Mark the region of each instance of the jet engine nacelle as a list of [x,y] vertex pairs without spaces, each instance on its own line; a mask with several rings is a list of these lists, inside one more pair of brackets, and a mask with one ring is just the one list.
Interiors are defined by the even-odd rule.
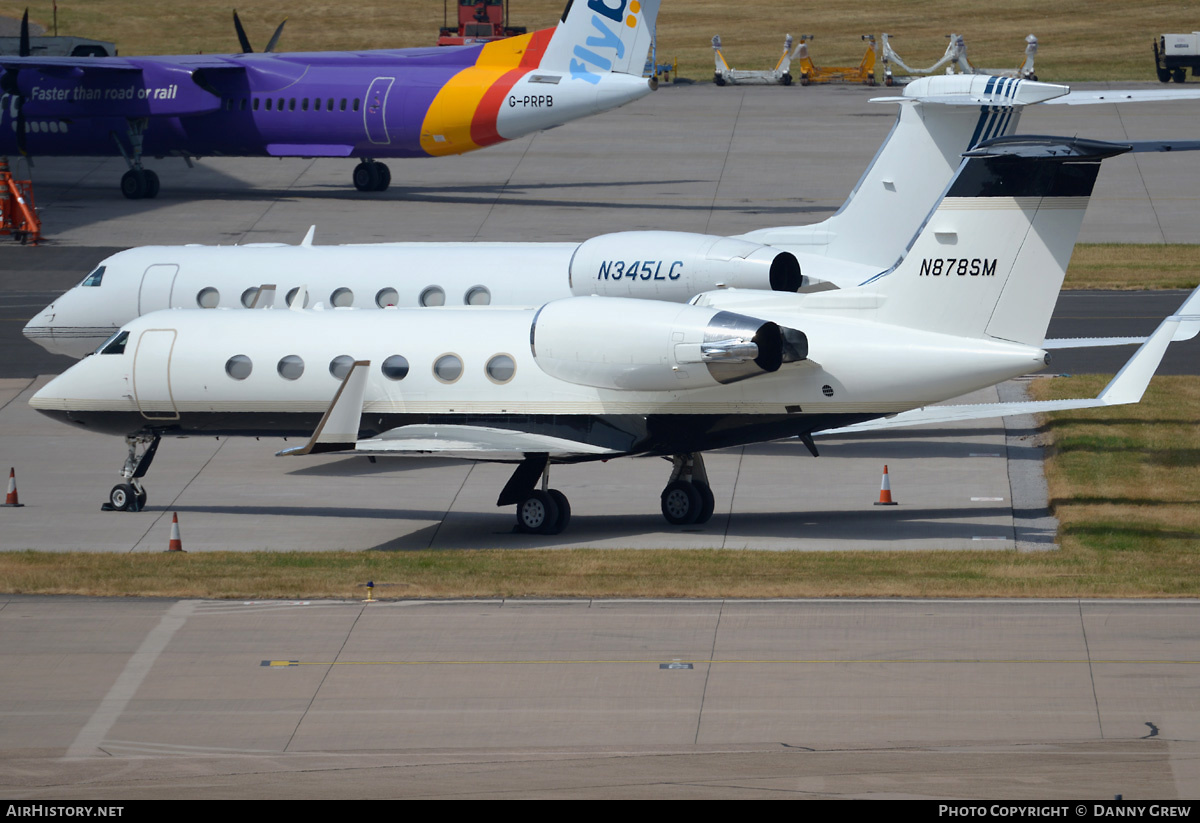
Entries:
[[800,266],[794,254],[745,240],[692,233],[657,231],[634,231],[602,235],[583,242],[574,253],[570,266],[570,286],[573,294],[645,298],[682,302],[701,292],[724,287],[795,292],[805,285]]
[[777,371],[783,364],[807,358],[808,340],[802,332],[749,316],[707,308],[633,299],[582,297],[551,302],[541,307],[534,318],[530,334],[531,348],[535,361],[544,372],[563,381],[590,387],[637,391],[670,391],[710,387]]

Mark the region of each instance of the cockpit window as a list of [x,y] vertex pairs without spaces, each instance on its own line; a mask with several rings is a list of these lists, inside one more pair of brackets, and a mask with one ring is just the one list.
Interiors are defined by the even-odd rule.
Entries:
[[87,276],[80,285],[85,287],[100,286],[105,272],[105,266],[100,266]]
[[100,353],[104,355],[115,354],[124,354],[129,335],[129,331],[120,331],[115,334],[99,349]]

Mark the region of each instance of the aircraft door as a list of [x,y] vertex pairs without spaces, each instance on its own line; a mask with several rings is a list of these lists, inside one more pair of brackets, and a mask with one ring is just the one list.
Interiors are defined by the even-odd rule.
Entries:
[[373,143],[383,145],[390,144],[391,140],[386,127],[385,116],[388,99],[395,77],[378,77],[373,80],[368,89],[364,103],[364,125],[368,139]]
[[135,399],[142,416],[149,420],[178,420],[179,416],[170,388],[170,362],[177,331],[170,329],[152,329],[143,331],[138,341],[133,370],[133,386]]
[[138,316],[149,312],[169,308],[174,283],[180,266],[173,264],[157,264],[149,266],[143,274],[138,297]]

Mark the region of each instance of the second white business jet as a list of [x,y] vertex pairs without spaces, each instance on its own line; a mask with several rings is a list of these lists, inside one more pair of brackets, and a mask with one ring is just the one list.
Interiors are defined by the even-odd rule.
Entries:
[[[569,297],[532,308],[504,307],[244,312],[158,311],[129,322],[107,344],[36,392],[29,404],[42,413],[72,425],[126,437],[129,450],[123,481],[110,492],[111,507],[138,509],[146,502],[142,479],[161,437],[186,434],[306,436],[308,443],[286,454],[425,455],[517,463],[497,505],[516,504],[518,529],[555,534],[568,525],[570,503],[547,483],[550,465],[637,455],[670,456],[675,467],[661,497],[662,514],[673,524],[704,523],[714,512],[702,451],[798,435],[816,455],[813,435],[860,423],[902,425],[904,413],[1042,368],[1048,360],[1043,339],[1101,161],[1130,147],[1073,138],[1000,138],[969,152],[903,259],[857,288],[804,294],[738,290],[711,290],[685,305],[617,297]],[[1169,342],[1196,333],[1194,297],[1178,316],[1165,321],[1101,398],[1051,404],[1052,408],[1137,401]]]

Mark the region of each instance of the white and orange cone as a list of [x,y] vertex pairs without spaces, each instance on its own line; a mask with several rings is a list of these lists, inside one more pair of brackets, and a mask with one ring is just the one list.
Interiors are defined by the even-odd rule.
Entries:
[[19,502],[18,497],[17,489],[15,481],[15,468],[10,467],[10,475],[8,483],[6,498],[4,506],[9,507],[21,507],[24,505]]
[[177,513],[173,513],[173,517],[169,542],[167,552],[184,552],[182,545],[181,537]]
[[888,468],[885,464],[883,471],[880,494],[880,498],[874,505],[883,505],[887,506],[898,505],[892,498]]

